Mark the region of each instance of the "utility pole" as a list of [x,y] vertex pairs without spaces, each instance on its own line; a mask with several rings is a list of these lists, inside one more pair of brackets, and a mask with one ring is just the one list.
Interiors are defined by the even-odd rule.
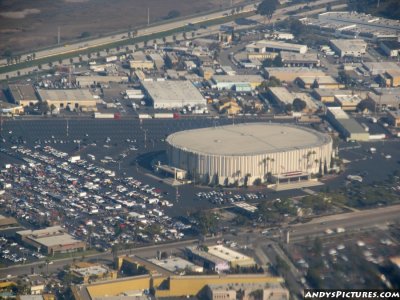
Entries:
[[66,127],[66,136],[69,137],[69,122],[67,118],[66,122],[67,120]]
[[58,46],[60,43],[60,26],[58,26],[57,42]]
[[148,6],[147,13],[147,24],[149,27],[150,21],[150,9]]

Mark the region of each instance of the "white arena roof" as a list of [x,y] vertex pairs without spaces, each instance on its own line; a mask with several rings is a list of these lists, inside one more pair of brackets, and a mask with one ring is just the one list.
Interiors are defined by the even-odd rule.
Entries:
[[281,124],[259,123],[251,123],[247,124],[231,125],[226,126],[207,128],[183,131],[172,134],[167,138],[167,142],[175,147],[191,152],[208,154],[213,155],[247,155],[282,152],[298,149],[322,145],[328,142],[327,137],[324,135],[308,128]]

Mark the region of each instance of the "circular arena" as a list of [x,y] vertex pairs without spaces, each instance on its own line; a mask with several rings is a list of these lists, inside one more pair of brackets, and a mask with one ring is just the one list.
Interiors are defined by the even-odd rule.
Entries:
[[181,131],[167,136],[167,154],[170,166],[185,170],[192,179],[206,183],[224,185],[251,185],[266,181],[268,179],[276,180],[288,178],[307,176],[323,172],[329,167],[332,157],[332,140],[330,136],[305,127],[283,124],[259,123],[250,123]]

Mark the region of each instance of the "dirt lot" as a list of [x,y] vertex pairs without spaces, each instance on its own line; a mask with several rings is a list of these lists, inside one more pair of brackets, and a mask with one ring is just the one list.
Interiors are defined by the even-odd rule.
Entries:
[[[21,51],[27,51],[33,48],[48,46],[57,43],[57,27],[61,26],[61,43],[80,37],[83,32],[88,32],[92,38],[105,33],[120,30],[134,26],[147,24],[147,8],[150,7],[150,22],[163,19],[172,10],[177,10],[183,16],[229,5],[231,0],[112,0],[38,0],[34,1],[16,0],[2,0],[0,4],[0,40],[1,50],[9,49],[14,52]],[[243,0],[235,0],[235,4]]]

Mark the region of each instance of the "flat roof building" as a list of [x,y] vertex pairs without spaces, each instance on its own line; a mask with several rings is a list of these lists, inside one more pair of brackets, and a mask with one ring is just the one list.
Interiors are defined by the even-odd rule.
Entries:
[[358,105],[362,100],[360,96],[356,94],[352,95],[336,95],[335,98],[335,102],[339,104],[341,108],[345,111],[354,111],[356,110]]
[[381,41],[380,46],[380,47],[385,54],[390,57],[395,57],[399,56],[400,50],[400,42],[398,41],[391,40],[387,40],[385,41]]
[[107,84],[111,82],[122,83],[127,83],[129,79],[128,76],[78,76],[75,78],[77,85],[78,83],[80,87],[88,87],[93,85],[102,84]]
[[246,268],[255,266],[256,264],[254,259],[250,257],[238,252],[226,247],[222,245],[215,245],[213,246],[209,246],[208,249],[208,253],[223,260],[224,260],[228,261],[232,269],[233,268]]
[[177,81],[169,80],[163,81],[143,81],[142,84],[148,95],[152,100],[154,108],[165,109],[181,108],[187,105],[192,106],[206,106],[206,100],[199,91],[190,81],[176,80]]
[[281,51],[280,54],[283,65],[287,67],[315,67],[320,66],[320,61],[317,53],[304,53],[304,54],[292,52],[285,51]]
[[54,105],[59,109],[69,107],[71,110],[80,108],[84,108],[94,110],[96,109],[97,100],[93,96],[88,89],[38,89],[38,94],[41,101],[47,102],[49,106]]
[[331,89],[323,88],[315,88],[312,93],[315,98],[320,101],[324,103],[331,103],[335,101],[335,96],[346,95],[352,95],[354,91],[348,90]]
[[265,71],[267,78],[275,77],[281,81],[289,82],[293,82],[297,77],[302,76],[312,76],[319,77],[327,75],[322,71],[322,70],[310,68],[302,67],[274,67],[268,68],[270,67],[266,68],[265,67]]
[[334,51],[341,57],[360,57],[366,54],[367,44],[364,40],[360,39],[335,39],[330,41],[330,43]]
[[194,263],[202,266],[206,269],[208,269],[219,273],[221,272],[228,271],[230,268],[229,262],[227,260],[223,259],[220,258],[198,248],[198,247],[192,246],[194,247],[186,247],[185,249],[188,256]]
[[400,110],[396,110],[398,111],[388,111],[388,118],[391,125],[396,127],[400,127]]
[[43,229],[37,230],[27,230],[19,231],[15,234],[24,242],[29,245],[39,250],[43,250],[46,254],[64,253],[71,252],[82,251],[86,249],[86,243],[82,241],[76,239],[67,233],[66,233],[65,229],[60,226],[54,226]]
[[147,56],[144,52],[140,51],[138,51],[132,54],[133,58],[133,59],[129,61],[130,67],[130,68],[135,70],[142,69],[153,69],[154,67],[154,63],[150,58],[149,60]]
[[365,130],[356,120],[352,118],[339,107],[328,107],[327,112],[327,117],[332,126],[337,129],[340,134],[347,140],[362,141],[369,141],[369,133],[365,131]]
[[15,218],[11,217],[6,217],[2,215],[0,215],[0,229],[3,229],[11,227],[14,227],[19,224],[18,223]]
[[365,69],[372,75],[377,75],[382,74],[389,71],[400,71],[400,65],[395,62],[383,61],[381,62],[363,62],[362,64]]
[[254,89],[261,84],[264,80],[260,75],[234,75],[232,76],[228,75],[213,75],[211,80],[215,83],[213,87],[219,89],[219,90],[236,88],[236,86],[249,85],[250,85],[252,89]]
[[339,89],[344,87],[344,85],[337,82],[332,76],[326,75],[324,76],[300,76],[296,78],[296,82],[300,87],[308,89],[315,88],[324,88]]
[[196,265],[182,258],[178,257],[169,257],[165,259],[149,259],[150,262],[173,273],[180,274],[184,274],[186,270],[188,270],[192,272],[202,273],[203,271],[203,267],[199,266]]
[[34,88],[31,84],[10,84],[8,88],[14,102],[19,105],[24,106],[31,106],[37,103],[39,100],[37,96],[36,92]]
[[388,93],[378,94],[370,93],[368,96],[368,100],[372,101],[377,110],[379,110],[383,108],[389,108],[400,109],[400,93],[395,92],[393,93]]
[[269,40],[261,40],[248,44],[245,49],[249,52],[264,53],[270,51],[274,52],[285,51],[301,53],[306,53],[308,49],[306,45],[303,45],[283,42],[279,41]]

